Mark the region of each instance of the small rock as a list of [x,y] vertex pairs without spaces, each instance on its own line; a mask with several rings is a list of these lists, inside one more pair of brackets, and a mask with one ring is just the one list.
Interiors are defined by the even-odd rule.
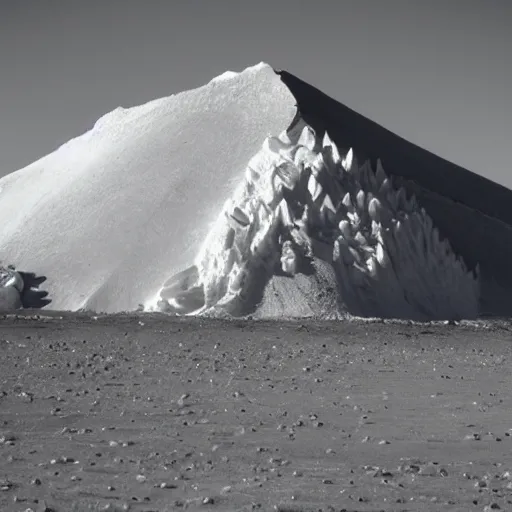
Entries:
[[1,435],[0,436],[0,444],[7,444],[14,443],[16,440],[17,439],[15,435],[11,433],[5,433]]
[[176,485],[168,482],[163,482],[158,486],[162,489],[176,489],[177,487]]
[[77,462],[73,458],[65,456],[61,456],[59,457],[51,460],[50,463],[51,464],[53,465],[58,464],[68,464]]
[[180,407],[184,407],[185,405],[185,400],[191,396],[187,393],[185,393],[178,399],[177,404]]
[[0,479],[0,491],[8,491],[14,488],[14,484],[10,481],[7,479]]
[[474,434],[469,434],[464,437],[464,440],[471,440],[480,441],[481,439],[481,434],[477,433],[472,433]]

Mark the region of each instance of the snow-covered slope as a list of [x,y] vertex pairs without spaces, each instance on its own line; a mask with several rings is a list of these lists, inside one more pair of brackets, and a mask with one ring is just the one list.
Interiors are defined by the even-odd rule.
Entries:
[[[92,130],[31,165],[0,180],[0,265],[15,264],[17,269],[45,277],[50,309],[114,312],[143,308],[181,314],[254,315],[261,317],[298,316],[338,317],[345,314],[416,319],[420,320],[473,318],[482,312],[482,284],[475,249],[465,246],[462,254],[445,237],[449,214],[442,218],[443,229],[439,230],[428,209],[406,188],[392,178],[384,161],[357,160],[357,150],[336,144],[327,133],[317,133],[296,112],[296,98],[270,66],[261,63],[240,73],[226,72],[203,87],[129,109],[120,108],[100,119]],[[24,302],[19,283],[6,278],[0,297],[5,307]],[[425,196],[438,220],[442,201]],[[476,219],[488,218],[476,212]]]
[[191,264],[224,202],[235,191],[249,159],[258,151],[264,138],[283,129],[290,124],[295,114],[295,99],[270,67],[262,64],[197,89],[128,109],[119,108],[100,119],[91,131],[69,142],[53,153],[0,180],[0,264],[14,264],[19,269],[46,276],[45,289],[49,291],[50,308],[75,310],[81,308],[110,312],[135,309],[154,295],[165,280]]

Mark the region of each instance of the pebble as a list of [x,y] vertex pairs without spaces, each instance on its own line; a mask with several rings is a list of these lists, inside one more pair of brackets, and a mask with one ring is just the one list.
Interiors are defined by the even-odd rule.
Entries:
[[102,509],[102,511],[107,512],[125,512],[129,511],[130,507],[131,506],[127,503],[119,504],[117,505],[113,503],[107,503]]
[[75,459],[70,457],[65,456],[61,456],[59,457],[51,460],[50,463],[50,464],[54,465],[57,464],[67,464],[76,463]]
[[0,444],[2,444],[13,445],[16,440],[17,439],[15,435],[10,433],[7,433],[0,436]]
[[180,395],[182,396],[178,399],[177,404],[179,407],[184,407],[185,405],[185,401],[190,395],[186,393],[182,395]]
[[158,486],[162,489],[176,489],[177,487],[176,485],[168,482],[163,482]]

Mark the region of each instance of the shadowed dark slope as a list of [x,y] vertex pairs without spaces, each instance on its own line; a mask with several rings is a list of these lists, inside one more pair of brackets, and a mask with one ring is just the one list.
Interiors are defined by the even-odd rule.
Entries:
[[352,147],[374,162],[379,158],[383,161],[386,170],[394,175],[415,181],[422,187],[450,198],[512,225],[512,191],[483,177],[471,172],[411,143],[335,100],[286,71],[277,71],[280,76],[297,100],[298,107],[303,119],[320,133],[327,130],[336,143],[343,147]]
[[470,269],[479,264],[482,280],[482,312],[497,315],[512,315],[512,273],[509,266],[512,261],[512,191],[502,186],[439,157],[409,142],[372,121],[357,113],[286,71],[276,71],[296,99],[300,116],[321,136],[326,131],[339,147],[345,149],[353,148],[359,159],[369,158],[373,164],[380,158],[386,172],[392,175],[398,185],[403,185],[409,193],[415,193],[420,203],[428,212],[443,236],[447,237],[455,251],[463,256]]
[[402,184],[409,193],[413,193],[432,218],[442,235],[448,238],[455,251],[462,256],[470,268],[480,267],[482,293],[481,310],[483,314],[500,315],[512,315],[512,273],[509,266],[512,261],[512,191],[487,179],[439,157],[430,152],[415,145],[352,110],[286,71],[276,71],[296,99],[300,117],[311,126],[321,136],[326,130],[339,147],[345,149],[352,147],[359,159],[370,159],[373,165],[380,157],[386,172],[392,175],[398,186]]

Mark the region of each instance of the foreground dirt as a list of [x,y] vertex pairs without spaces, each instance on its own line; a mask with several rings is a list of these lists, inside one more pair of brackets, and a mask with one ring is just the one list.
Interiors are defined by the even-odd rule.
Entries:
[[481,326],[446,326],[369,323],[278,323],[246,321],[229,322],[140,316],[100,318],[70,316],[62,319],[6,317],[0,320],[0,511],[168,511],[172,510],[263,511],[313,511],[512,510],[512,330],[508,324]]

